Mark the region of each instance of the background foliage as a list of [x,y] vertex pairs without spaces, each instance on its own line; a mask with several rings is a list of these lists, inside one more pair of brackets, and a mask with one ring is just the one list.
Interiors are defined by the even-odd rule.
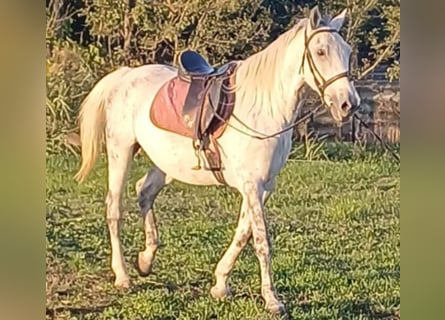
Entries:
[[76,116],[80,102],[96,81],[107,73],[123,65],[136,66],[149,63],[175,64],[178,53],[187,48],[197,50],[206,56],[211,63],[216,64],[233,59],[244,59],[265,47],[280,34],[289,28],[313,6],[317,3],[323,12],[334,14],[346,7],[350,9],[350,18],[343,32],[356,52],[354,66],[357,77],[364,77],[380,64],[389,65],[387,71],[389,79],[397,79],[399,75],[400,35],[399,31],[400,15],[400,0],[346,0],[298,1],[282,0],[276,1],[262,0],[179,0],[157,1],[127,0],[122,1],[106,0],[46,0],[47,22],[46,32],[47,54],[47,100],[46,105],[47,127],[47,153],[59,153],[70,149],[65,140],[66,133],[76,131]]

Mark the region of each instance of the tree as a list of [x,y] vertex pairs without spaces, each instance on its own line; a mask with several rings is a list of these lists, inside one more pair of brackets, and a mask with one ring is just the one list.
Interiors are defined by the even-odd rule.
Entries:
[[235,59],[244,59],[264,48],[280,34],[289,29],[310,8],[317,4],[326,13],[336,14],[345,7],[350,8],[350,18],[343,32],[355,51],[356,76],[363,77],[380,64],[390,64],[388,75],[397,79],[400,71],[399,59],[400,49],[400,0],[259,0],[155,0],[151,1],[137,0],[46,0],[47,16],[46,38],[47,46],[47,129],[48,151],[57,152],[64,148],[62,135],[73,130],[80,101],[98,78],[121,65],[135,66],[150,63],[176,64],[178,54],[188,47],[205,55],[213,65]]
[[379,65],[383,63],[391,65],[388,71],[388,75],[392,78],[398,78],[400,46],[400,0],[297,0],[287,0],[277,1],[267,0],[263,3],[272,13],[275,25],[274,29],[276,33],[280,33],[295,23],[295,20],[303,16],[307,16],[309,9],[316,5],[319,6],[322,12],[334,15],[345,8],[349,9],[349,18],[345,28],[342,32],[348,42],[352,45],[354,52],[354,59],[353,63],[355,70],[356,76],[360,78],[364,77],[371,72]]

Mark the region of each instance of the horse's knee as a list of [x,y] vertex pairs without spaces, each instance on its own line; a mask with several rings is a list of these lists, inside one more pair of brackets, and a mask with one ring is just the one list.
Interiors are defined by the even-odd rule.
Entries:
[[243,184],[241,193],[242,193],[244,198],[248,201],[249,205],[252,205],[257,202],[260,202],[264,191],[264,186],[261,182],[248,180]]

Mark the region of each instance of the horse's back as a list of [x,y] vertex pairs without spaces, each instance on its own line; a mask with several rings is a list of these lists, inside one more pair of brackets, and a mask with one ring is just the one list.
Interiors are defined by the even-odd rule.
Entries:
[[110,93],[107,100],[112,104],[111,108],[108,108],[107,113],[121,119],[121,121],[133,115],[139,108],[145,108],[152,99],[161,86],[165,82],[177,74],[177,69],[171,66],[159,64],[149,64],[131,68],[131,70],[123,74],[115,83],[113,88],[110,88]]
[[[172,77],[177,74],[177,69],[173,66],[158,64],[148,64],[143,66],[134,67],[128,72],[123,75],[120,81],[118,90],[127,91],[137,89],[145,89],[145,91],[153,91],[153,88],[158,87],[166,81]],[[128,93],[132,94],[135,92],[130,92]]]

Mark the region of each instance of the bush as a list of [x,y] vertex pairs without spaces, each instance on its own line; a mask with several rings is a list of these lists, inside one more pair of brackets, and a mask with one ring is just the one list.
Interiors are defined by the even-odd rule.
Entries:
[[65,141],[65,134],[69,132],[75,131],[76,120],[78,112],[78,107],[81,101],[93,85],[95,81],[105,73],[107,69],[104,59],[100,57],[97,48],[91,45],[86,48],[81,47],[77,43],[65,40],[53,44],[52,55],[46,60],[46,74],[47,88],[46,111],[46,120],[47,154],[52,153],[57,153],[68,150]]
[[302,16],[303,11],[317,3],[325,11],[334,13],[347,6],[350,10],[351,19],[344,32],[361,59],[355,69],[363,75],[373,70],[379,63],[394,60],[389,72],[392,77],[398,78],[400,67],[398,63],[399,42],[400,0],[362,0],[310,1],[216,0],[212,1],[198,0],[147,1],[127,0],[118,2],[110,0],[48,0],[47,5],[47,26],[46,30],[47,50],[47,95],[46,106],[47,126],[46,130],[47,144],[47,153],[59,153],[71,150],[65,141],[65,135],[76,130],[76,117],[80,102],[100,77],[122,65],[135,66],[150,63],[162,63],[175,64],[178,53],[187,48],[192,48],[204,54],[214,64],[235,59],[244,59],[262,49],[294,23],[297,16]]

